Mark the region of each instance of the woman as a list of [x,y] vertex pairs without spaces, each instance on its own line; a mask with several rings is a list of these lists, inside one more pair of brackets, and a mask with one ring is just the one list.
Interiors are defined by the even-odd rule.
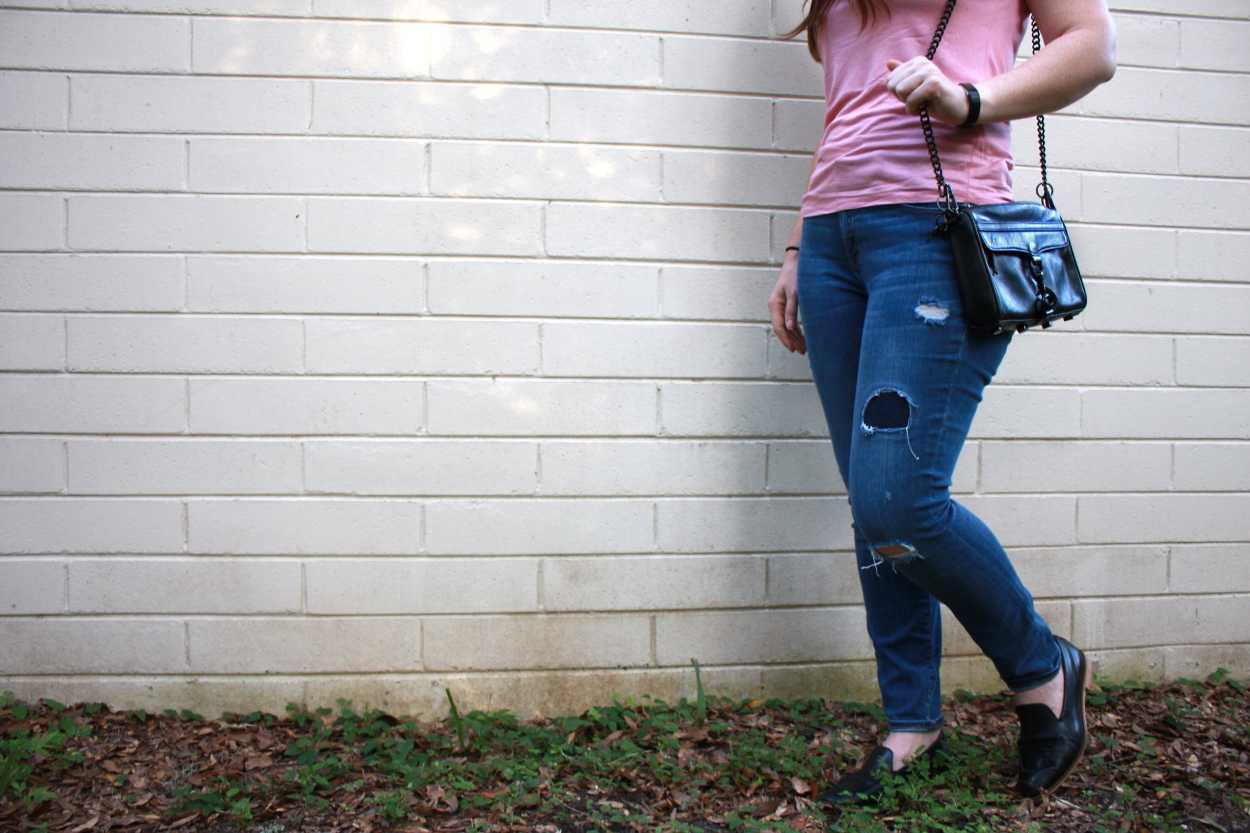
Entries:
[[[957,0],[932,62],[926,56],[946,0],[813,0],[805,18],[785,39],[806,31],[810,53],[825,69],[825,129],[770,305],[774,332],[787,349],[807,355],[847,492],[866,615],[889,732],[859,768],[834,783],[821,799],[838,804],[881,790],[881,775],[940,748],[943,727],[938,670],[942,652],[939,600],[955,614],[1010,688],[1020,724],[1018,792],[1031,796],[1058,786],[1079,760],[1086,746],[1084,703],[1090,672],[1084,653],[1050,631],[993,532],[949,493],[951,475],[978,405],[1014,334],[974,335],[965,328],[950,240],[934,232],[942,208],[918,113],[927,108],[947,181],[961,203],[996,204],[1013,201],[1010,121],[1060,109],[1114,76],[1116,32],[1102,0]],[[1046,45],[1034,58],[1013,65],[1033,12]]]

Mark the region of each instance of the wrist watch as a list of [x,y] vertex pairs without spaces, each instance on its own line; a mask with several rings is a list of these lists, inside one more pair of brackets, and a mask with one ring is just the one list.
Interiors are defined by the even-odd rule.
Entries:
[[966,82],[961,82],[960,85],[964,88],[969,107],[967,117],[958,127],[970,127],[975,126],[980,114],[980,97],[979,92],[973,84]]

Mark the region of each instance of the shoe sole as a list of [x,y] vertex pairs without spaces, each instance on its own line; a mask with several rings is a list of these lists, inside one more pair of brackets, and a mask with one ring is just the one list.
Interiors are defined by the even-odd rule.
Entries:
[[1071,763],[1052,784],[1042,789],[1039,794],[1048,794],[1056,790],[1074,769],[1083,757],[1088,745],[1089,733],[1086,710],[1086,693],[1092,683],[1092,667],[1086,655],[1078,649],[1081,663],[1085,667],[1081,689],[1081,704],[1080,709],[1081,721],[1085,728],[1080,749]]

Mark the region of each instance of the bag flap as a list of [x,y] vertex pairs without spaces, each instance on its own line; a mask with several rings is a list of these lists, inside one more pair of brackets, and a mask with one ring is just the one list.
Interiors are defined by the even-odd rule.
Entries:
[[1071,243],[1066,227],[1056,213],[1043,207],[1017,203],[1006,206],[986,206],[968,213],[983,245],[992,251],[1007,252],[1012,251],[1032,255],[1046,251],[1068,247]]

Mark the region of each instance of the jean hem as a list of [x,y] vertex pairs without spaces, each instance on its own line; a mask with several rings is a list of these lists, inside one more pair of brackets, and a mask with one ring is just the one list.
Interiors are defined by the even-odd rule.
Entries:
[[1017,684],[1004,680],[1010,690],[1014,693],[1021,693],[1039,688],[1054,680],[1059,675],[1062,668],[1062,653],[1060,653],[1053,670],[1029,677],[1025,677],[1022,681]]
[[889,724],[889,732],[894,733],[928,733],[941,728],[945,727],[945,720],[934,723],[917,725],[909,725]]

